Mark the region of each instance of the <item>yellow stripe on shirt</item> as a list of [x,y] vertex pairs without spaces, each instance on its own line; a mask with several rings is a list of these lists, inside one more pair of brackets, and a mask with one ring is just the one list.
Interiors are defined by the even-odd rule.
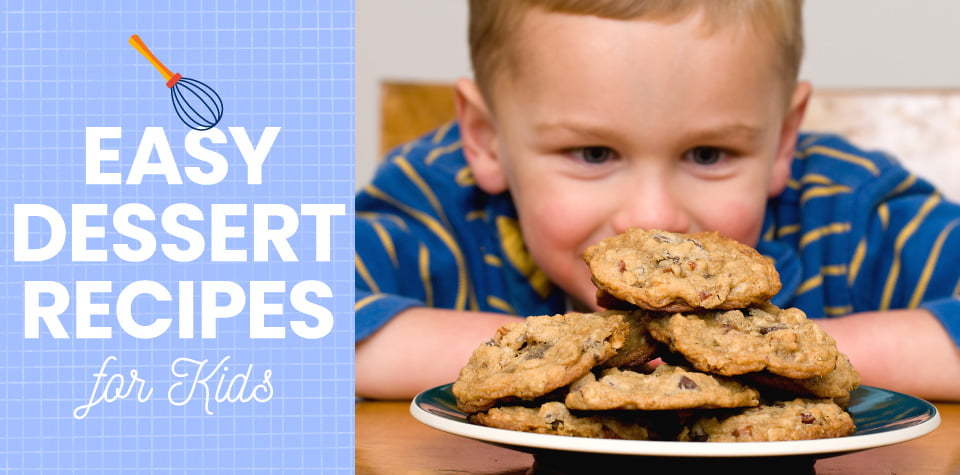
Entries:
[[799,190],[803,185],[810,184],[816,184],[828,186],[833,186],[834,182],[829,178],[823,175],[814,173],[810,173],[803,176],[798,180],[792,178],[788,180],[788,187]]
[[355,302],[355,312],[359,311],[368,305],[377,300],[388,297],[388,294],[373,294],[375,295],[370,295],[359,301]]
[[452,127],[455,123],[455,121],[449,121],[440,126],[436,131],[433,136],[431,141],[435,145],[440,143],[445,137],[447,133]]
[[800,201],[802,205],[808,200],[813,198],[834,196],[839,194],[848,193],[852,190],[850,187],[842,185],[836,185],[832,186],[823,186],[810,188],[802,193]]
[[476,181],[472,173],[472,169],[468,166],[466,166],[459,170],[456,174],[455,178],[455,182],[462,187],[471,186],[475,185]]
[[497,229],[500,237],[501,247],[508,262],[519,272],[526,277],[530,285],[541,297],[546,298],[553,289],[553,285],[548,277],[538,266],[526,246],[517,220],[504,216],[498,216],[496,220]]
[[889,310],[894,290],[896,286],[901,266],[902,252],[906,242],[916,231],[920,224],[930,212],[941,200],[939,194],[932,194],[921,206],[916,216],[905,225],[895,240],[893,261],[887,279],[881,301],[879,310]]
[[821,269],[821,274],[827,276],[841,276],[846,274],[847,270],[846,265],[841,264],[837,265],[833,265],[823,266]]
[[887,203],[881,203],[877,209],[877,213],[881,222],[882,227],[885,231],[887,229],[889,224],[890,214],[889,207]]
[[766,233],[764,235],[762,239],[765,241],[770,242],[768,241],[773,241],[776,235],[776,227],[774,226],[770,226]]
[[439,200],[433,192],[429,185],[425,181],[416,171],[410,163],[404,157],[396,159],[396,163],[403,172],[417,187],[430,203],[431,206],[446,227],[451,228],[450,224],[444,212]]
[[880,172],[876,164],[865,158],[828,147],[817,145],[809,148],[804,151],[804,157],[808,155],[816,153],[825,155],[857,165],[867,170],[874,176],[879,176]]
[[853,309],[849,304],[845,306],[826,306],[824,309],[826,315],[831,316],[841,316],[846,315],[852,313]]
[[851,223],[841,222],[839,223],[833,223],[811,230],[803,235],[800,241],[799,247],[802,248],[824,237],[831,235],[849,232]]
[[444,229],[442,225],[430,216],[395,199],[376,187],[371,186],[367,189],[367,193],[376,198],[386,202],[408,214],[428,228],[432,232],[447,246],[454,259],[457,270],[458,288],[455,304],[455,309],[466,310],[468,301],[468,279],[464,256],[455,239]]
[[493,296],[487,296],[487,304],[492,307],[500,310],[504,312],[509,314],[516,315],[517,313],[511,305],[505,301],[497,297]]
[[485,263],[492,266],[497,267],[502,267],[502,260],[498,256],[490,254],[485,254],[483,258]]
[[387,253],[395,269],[399,267],[395,246],[390,235],[384,227],[378,222],[371,222],[371,225],[380,240],[382,246]]
[[848,285],[852,286],[858,275],[866,254],[866,240],[864,237],[858,244],[856,248],[850,264],[850,270],[848,276]]
[[409,231],[406,223],[399,217],[393,214],[362,211],[356,213],[355,217],[361,219],[372,221],[388,220],[392,222],[405,232]]
[[895,195],[901,193],[915,184],[917,179],[916,175],[909,175],[908,177],[890,192],[890,195]]
[[419,247],[419,266],[420,274],[423,285],[425,295],[424,299],[426,307],[433,307],[433,292],[430,269],[430,257],[429,250],[421,243]]
[[800,178],[800,182],[804,184],[818,184],[822,185],[831,186],[835,184],[829,177],[819,174],[813,173],[809,173]]
[[824,276],[843,276],[846,272],[846,265],[839,265],[822,266],[819,274],[814,276],[801,283],[796,292],[797,295],[807,292],[822,286],[824,281]]
[[462,147],[462,142],[458,140],[455,142],[443,147],[436,148],[431,150],[425,158],[424,163],[428,165],[432,165],[440,156],[445,155],[458,149]]
[[370,274],[366,266],[363,261],[359,255],[355,253],[355,267],[358,274],[360,274],[361,278],[367,285],[371,292],[379,293],[380,291],[375,281]]
[[795,294],[799,295],[821,286],[823,283],[823,275],[817,275],[808,279],[801,284],[797,290]]
[[799,224],[791,224],[793,225],[788,225],[780,227],[777,231],[777,236],[782,237],[790,235],[799,232],[801,228]]
[[941,232],[937,238],[921,273],[919,280],[909,303],[909,308],[915,308],[919,306],[929,283],[933,271],[937,264],[944,243],[947,238],[957,226],[960,221],[954,220],[946,227]]

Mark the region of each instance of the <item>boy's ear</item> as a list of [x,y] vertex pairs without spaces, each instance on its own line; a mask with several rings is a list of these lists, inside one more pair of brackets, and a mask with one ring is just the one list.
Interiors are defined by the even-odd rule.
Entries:
[[791,167],[800,128],[812,90],[810,83],[806,81],[799,81],[793,92],[789,106],[781,127],[780,140],[774,164],[768,193],[768,197],[778,196],[786,186],[791,174]]
[[497,194],[507,190],[507,184],[499,154],[495,122],[488,106],[475,82],[461,77],[455,85],[456,99],[456,111],[461,133],[464,154],[479,187],[489,194]]

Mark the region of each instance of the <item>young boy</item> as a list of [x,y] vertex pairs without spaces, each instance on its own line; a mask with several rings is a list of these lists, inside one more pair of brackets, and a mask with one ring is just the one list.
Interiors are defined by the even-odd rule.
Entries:
[[502,325],[525,316],[599,309],[582,251],[599,240],[635,227],[682,232],[713,230],[753,246],[774,260],[784,285],[774,304],[800,308],[832,335],[862,375],[864,383],[936,399],[960,399],[960,251],[960,206],[943,201],[936,191],[882,154],[861,152],[837,137],[798,133],[811,88],[796,78],[802,53],[801,0],[682,1],[470,0],[470,43],[476,80],[456,83],[458,121],[394,152],[357,199],[356,379],[360,397],[399,398],[454,380],[473,349]]

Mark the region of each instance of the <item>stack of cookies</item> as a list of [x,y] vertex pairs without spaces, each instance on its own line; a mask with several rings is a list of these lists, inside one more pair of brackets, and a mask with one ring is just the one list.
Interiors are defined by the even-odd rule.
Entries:
[[715,233],[680,234],[662,231],[633,229],[588,248],[584,257],[591,270],[599,304],[611,311],[530,317],[523,322],[505,326],[475,351],[452,387],[458,406],[474,423],[511,430],[586,437],[646,440],[729,441],[796,440],[845,436],[855,432],[854,422],[844,408],[852,390],[859,386],[860,377],[835,342],[799,309],[780,309],[769,302],[782,286],[773,264],[753,249]]

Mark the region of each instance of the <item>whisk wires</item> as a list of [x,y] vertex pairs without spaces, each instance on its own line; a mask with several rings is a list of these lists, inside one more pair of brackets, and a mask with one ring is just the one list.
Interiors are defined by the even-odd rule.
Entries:
[[202,82],[189,78],[181,78],[170,90],[172,103],[179,118],[188,126],[197,130],[207,130],[217,125],[223,114],[223,103],[220,96],[211,88]]

